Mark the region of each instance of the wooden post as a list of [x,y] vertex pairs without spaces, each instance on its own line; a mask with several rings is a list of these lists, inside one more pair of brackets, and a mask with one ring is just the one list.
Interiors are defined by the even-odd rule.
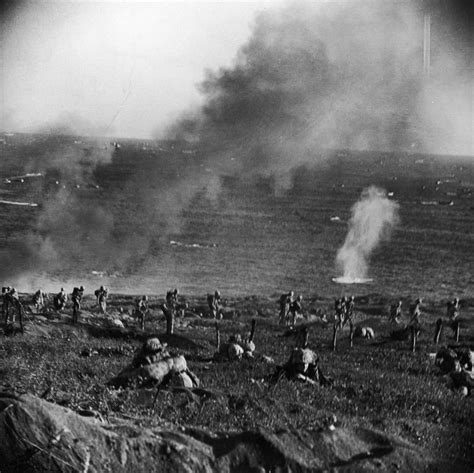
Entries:
[[215,323],[216,337],[216,351],[219,352],[220,348],[220,335],[219,328],[217,320]]
[[337,323],[334,323],[333,330],[333,351],[337,350],[336,349],[337,334],[338,326],[337,328]]
[[253,341],[254,335],[255,335],[256,323],[256,318],[252,319],[251,331],[250,333],[249,342]]
[[435,331],[434,342],[437,346],[439,342],[439,341],[443,326],[443,322],[441,318],[437,320],[436,325]]

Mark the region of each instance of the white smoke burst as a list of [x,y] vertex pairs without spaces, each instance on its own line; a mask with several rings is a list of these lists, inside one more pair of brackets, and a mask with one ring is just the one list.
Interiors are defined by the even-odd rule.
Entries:
[[343,271],[343,280],[350,281],[360,281],[367,277],[368,265],[371,254],[381,241],[389,239],[392,231],[399,221],[398,211],[399,205],[387,198],[384,190],[375,186],[371,186],[363,190],[360,200],[352,207],[352,214],[349,224],[349,230],[343,246],[338,250],[336,261],[339,270]]

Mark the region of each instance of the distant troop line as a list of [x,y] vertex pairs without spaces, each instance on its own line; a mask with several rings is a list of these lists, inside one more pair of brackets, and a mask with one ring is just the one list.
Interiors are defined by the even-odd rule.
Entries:
[[[371,327],[354,327],[355,297],[352,295],[336,298],[334,302],[332,347],[336,349],[338,335],[347,325],[349,329],[349,345],[353,346],[354,337],[373,338],[375,333]],[[174,333],[176,317],[183,317],[186,311],[198,317],[203,317],[203,311],[192,312],[186,300],[180,300],[179,290],[175,288],[167,292],[163,302],[159,306],[166,320],[166,333]],[[294,330],[297,320],[304,317],[302,295],[295,296],[294,291],[282,293],[278,301],[279,307],[278,324]],[[24,327],[25,308],[15,287],[2,287],[2,317],[5,327],[14,325],[17,317],[22,331]],[[409,308],[409,320],[404,327],[394,331],[395,337],[409,338],[413,350],[415,350],[422,324],[422,298],[417,298]],[[60,312],[66,309],[69,299],[63,286],[59,292],[51,296],[39,289],[33,295],[31,303],[38,315],[45,310]],[[452,330],[455,340],[459,342],[460,324],[458,317],[460,312],[460,301],[457,297],[447,302],[446,317],[437,318],[434,341],[437,345],[443,330],[446,326]],[[223,319],[223,307],[226,302],[222,300],[220,292],[216,290],[213,294],[207,294],[208,315],[217,320]],[[135,300],[133,315],[138,320],[141,329],[145,331],[145,321],[150,312],[148,296],[144,295]],[[70,298],[72,305],[72,324],[78,323],[85,288],[81,285],[73,288]],[[401,325],[403,314],[403,302],[399,300],[389,307],[388,321],[396,327]],[[98,310],[103,315],[107,314],[108,289],[101,285],[94,293]],[[324,323],[329,323],[326,314],[320,311],[319,316]],[[52,307],[46,307],[50,299]]]

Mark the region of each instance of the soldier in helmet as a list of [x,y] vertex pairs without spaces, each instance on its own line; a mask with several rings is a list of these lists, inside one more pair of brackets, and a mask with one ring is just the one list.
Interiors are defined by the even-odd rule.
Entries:
[[279,299],[280,310],[279,317],[279,325],[288,325],[289,322],[290,306],[293,302],[294,292],[290,290],[290,292],[282,294]]
[[139,318],[140,322],[140,326],[143,331],[145,327],[145,317],[148,311],[148,296],[144,295],[136,300],[136,313]]
[[33,296],[33,305],[34,305],[36,309],[36,313],[39,313],[44,307],[45,303],[45,299],[47,299],[47,294],[42,291],[42,289],[38,289]]
[[178,299],[179,290],[175,288],[174,290],[167,292],[166,297],[165,303],[160,306],[162,311],[165,316],[166,322],[166,328],[167,334],[174,334],[174,329],[175,321],[178,311],[181,311],[188,307],[186,303],[180,303]]
[[10,321],[10,314],[11,316],[11,323],[14,324],[15,322],[15,310],[18,314],[21,331],[23,331],[23,318],[24,310],[20,300],[19,295],[16,289],[13,287],[5,294],[7,305],[5,324],[6,326]]
[[451,321],[455,321],[457,318],[459,314],[460,307],[459,298],[458,299],[457,297],[447,303],[447,318]]
[[302,299],[303,299],[302,295],[298,295],[297,297],[290,305],[289,311],[291,320],[291,326],[294,327],[296,322],[296,318],[299,316],[302,316]]
[[220,293],[217,289],[214,294],[208,294],[207,299],[208,304],[212,318],[217,319],[222,319],[221,306],[221,297]]
[[411,309],[411,316],[410,325],[414,325],[415,326],[420,327],[421,323],[421,318],[422,312],[421,310],[422,300],[421,298],[417,298],[415,302],[415,303]]
[[2,287],[2,319],[4,320],[4,324],[6,325],[8,320],[9,314],[9,308],[10,310],[9,303],[10,301],[8,296],[10,292],[11,288],[10,286],[6,287]]
[[392,304],[390,307],[389,322],[393,323],[398,324],[400,323],[400,319],[402,315],[402,302],[400,299],[396,304]]
[[108,290],[103,286],[99,286],[101,287],[94,292],[97,300],[97,306],[98,304],[101,313],[104,314],[106,313],[106,303],[108,296]]
[[443,322],[443,318],[439,318],[436,323],[434,342],[438,344],[441,333],[443,329],[443,326],[447,324],[451,329],[454,335],[456,342],[460,341],[459,340],[460,330],[460,322],[458,318],[459,314],[460,306],[459,298],[455,298],[451,301],[447,301],[447,311],[446,315],[448,320]]
[[71,298],[73,305],[73,323],[77,323],[79,314],[81,301],[85,290],[83,286],[78,287],[80,288],[74,287],[71,297]]
[[54,296],[53,301],[53,305],[55,310],[60,311],[64,309],[66,305],[67,299],[67,295],[64,289],[65,288],[61,288],[60,292]]

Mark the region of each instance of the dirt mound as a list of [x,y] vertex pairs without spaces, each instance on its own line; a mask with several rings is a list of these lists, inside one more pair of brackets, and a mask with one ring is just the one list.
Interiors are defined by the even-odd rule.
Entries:
[[262,431],[234,433],[212,433],[196,429],[166,430],[138,428],[132,425],[104,423],[93,417],[83,417],[70,410],[29,395],[18,396],[2,393],[0,397],[0,471],[61,471],[115,472],[136,471],[200,472],[249,472],[274,471],[315,472],[330,469],[334,471],[393,471],[455,471],[455,465],[435,465],[423,451],[407,442],[396,440],[376,431],[361,429],[333,428],[320,431],[293,432],[286,430],[273,433]]

